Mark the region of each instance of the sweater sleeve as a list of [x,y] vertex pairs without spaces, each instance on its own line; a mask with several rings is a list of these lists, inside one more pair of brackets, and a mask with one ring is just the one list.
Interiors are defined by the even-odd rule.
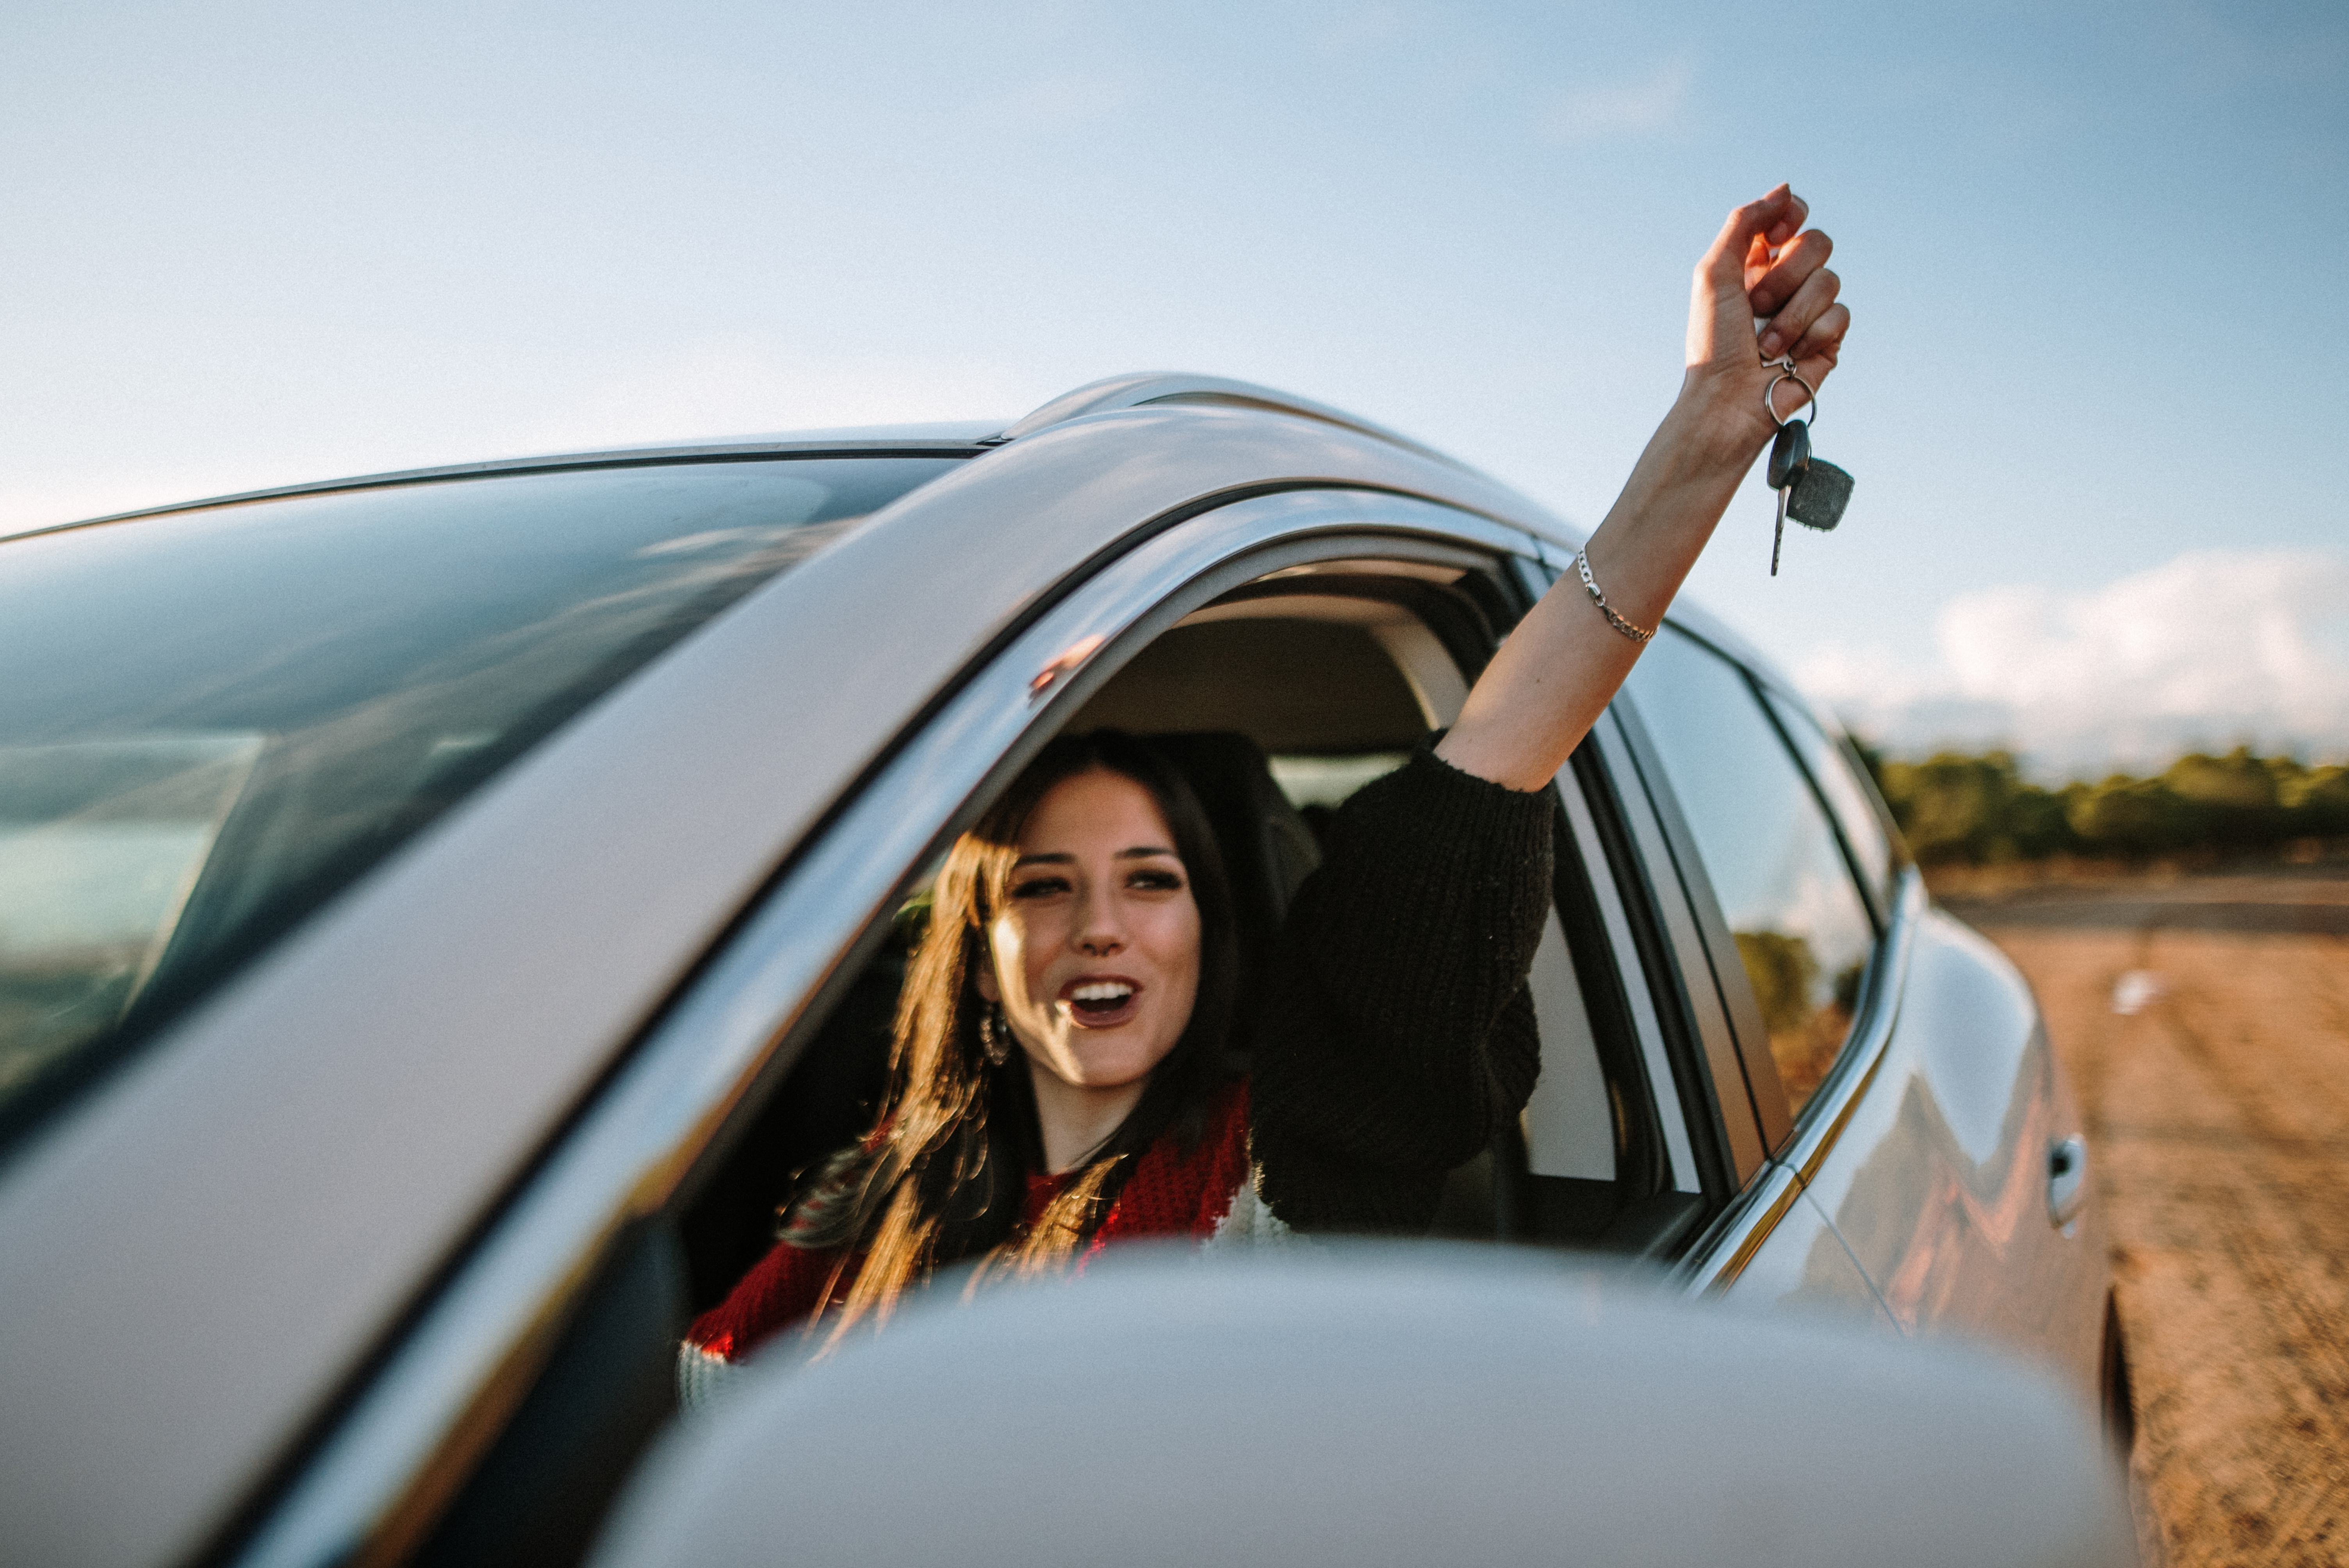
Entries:
[[1420,1231],[1433,1219],[1447,1171],[1473,1158],[1526,1102],[1538,1069],[1538,1042],[1526,981],[1551,899],[1553,791],[1518,792],[1457,769],[1433,756],[1432,739],[1402,769],[1358,791],[1334,819],[1322,867],[1300,888],[1283,932],[1255,1027],[1254,1144],[1263,1197],[1283,1221],[1301,1230]]

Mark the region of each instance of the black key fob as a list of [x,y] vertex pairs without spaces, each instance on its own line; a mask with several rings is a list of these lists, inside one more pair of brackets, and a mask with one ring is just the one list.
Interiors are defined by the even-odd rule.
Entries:
[[1854,480],[1847,471],[1826,460],[1813,459],[1795,481],[1787,503],[1786,515],[1806,526],[1820,531],[1830,531],[1838,524],[1853,490]]
[[1806,421],[1790,418],[1780,425],[1770,452],[1766,471],[1766,483],[1772,490],[1780,490],[1799,478],[1811,463],[1811,447]]

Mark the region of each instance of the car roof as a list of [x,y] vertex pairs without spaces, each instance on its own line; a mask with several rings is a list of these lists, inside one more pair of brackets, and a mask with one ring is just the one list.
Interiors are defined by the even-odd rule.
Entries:
[[971,455],[1082,416],[1155,404],[1180,404],[1248,408],[1311,418],[1369,435],[1418,455],[1464,469],[1456,459],[1381,426],[1324,404],[1250,383],[1184,372],[1138,372],[1105,377],[1054,397],[1020,418],[868,425],[724,437],[682,443],[584,449],[372,473],[233,492],[0,534],[0,541],[254,500],[401,484],[550,470],[823,455]]
[[[1014,421],[994,419],[865,425],[732,436],[694,441],[570,450],[367,474],[235,492],[0,534],[0,541],[270,499],[378,487],[556,470],[831,455],[969,455],[1015,442],[1071,420],[1129,408],[1171,406],[1207,407],[1291,416],[1332,425],[1493,482],[1460,460],[1361,417],[1284,391],[1235,379],[1185,372],[1144,371],[1107,377],[1063,393]],[[1768,676],[1791,695],[1801,695],[1751,642],[1702,607],[1683,598],[1669,618]],[[1520,496],[1508,520],[1541,539],[1576,549],[1585,533]]]

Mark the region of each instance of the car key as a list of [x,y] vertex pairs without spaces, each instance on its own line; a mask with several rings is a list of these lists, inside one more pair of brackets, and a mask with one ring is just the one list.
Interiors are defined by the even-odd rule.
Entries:
[[[1787,517],[1823,532],[1837,526],[1855,484],[1850,473],[1812,454],[1809,427],[1817,416],[1817,392],[1795,371],[1791,356],[1764,363],[1779,373],[1764,388],[1764,407],[1777,427],[1764,478],[1778,496],[1770,573],[1777,575],[1785,525]],[[1809,394],[1809,419],[1778,417],[1774,400],[1776,385],[1792,378]]]
[[1785,493],[1784,514],[1808,527],[1823,531],[1833,530],[1839,521],[1853,490],[1854,479],[1845,470],[1822,459],[1812,459],[1798,480]]
[[1767,483],[1773,490],[1783,490],[1799,479],[1811,461],[1811,453],[1807,421],[1791,418],[1780,425],[1771,450],[1766,471]]
[[1784,526],[1788,512],[1790,492],[1811,462],[1807,422],[1791,418],[1779,425],[1765,470],[1766,482],[1778,495],[1777,515],[1774,533],[1771,574],[1776,576]]

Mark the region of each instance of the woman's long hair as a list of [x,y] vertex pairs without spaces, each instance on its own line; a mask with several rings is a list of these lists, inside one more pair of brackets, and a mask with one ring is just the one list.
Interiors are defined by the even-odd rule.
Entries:
[[[934,1269],[967,1259],[1024,1274],[1060,1266],[1091,1235],[1143,1151],[1167,1131],[1195,1139],[1204,1129],[1206,1100],[1223,1073],[1239,965],[1230,892],[1220,851],[1206,814],[1184,777],[1142,739],[1112,729],[1052,740],[975,825],[955,841],[935,882],[928,929],[910,964],[896,1013],[890,1088],[868,1147],[874,1154],[855,1201],[841,1204],[836,1240],[864,1258],[833,1324],[834,1338],[868,1314],[885,1319],[902,1293]],[[1041,1138],[1028,1057],[1014,1040],[1002,1066],[990,1066],[982,1047],[981,1022],[991,1006],[978,992],[977,975],[990,961],[987,931],[1005,904],[1021,830],[1045,795],[1063,780],[1097,769],[1129,779],[1152,795],[1175,842],[1200,917],[1199,979],[1191,1016],[1176,1044],[1154,1070],[1135,1109],[1075,1173],[1024,1235],[1017,1233],[1028,1173],[1042,1165]]]

